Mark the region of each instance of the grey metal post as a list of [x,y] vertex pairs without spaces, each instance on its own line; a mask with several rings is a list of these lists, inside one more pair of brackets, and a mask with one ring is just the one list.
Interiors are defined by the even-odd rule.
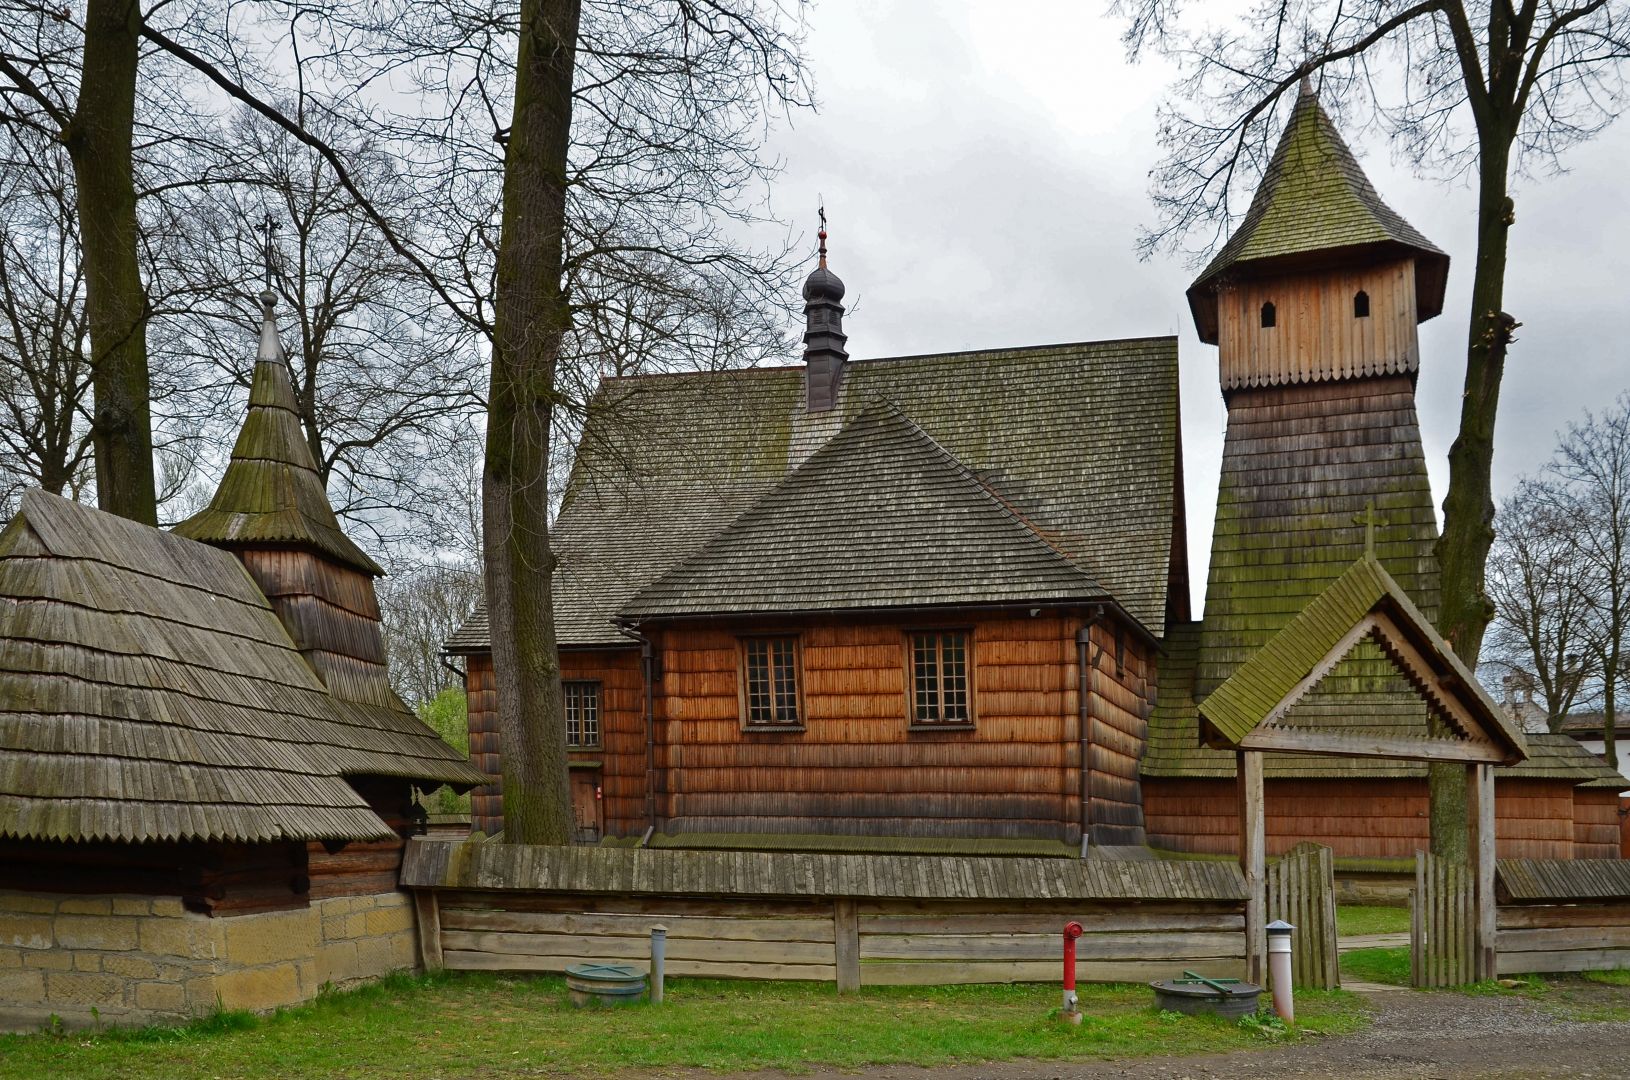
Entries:
[[1296,927],[1283,920],[1276,920],[1266,925],[1270,975],[1272,984],[1272,999],[1276,1015],[1288,1025],[1294,1025],[1294,1010],[1292,977],[1292,932]]
[[651,927],[650,1001],[654,1004],[660,1004],[664,997],[664,976],[667,927],[660,925]]

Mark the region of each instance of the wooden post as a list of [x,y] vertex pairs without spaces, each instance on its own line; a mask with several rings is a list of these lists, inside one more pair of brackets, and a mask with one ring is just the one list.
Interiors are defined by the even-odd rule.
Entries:
[[851,898],[840,898],[835,900],[833,906],[836,976],[837,989],[840,994],[855,993],[861,988],[860,974],[858,928],[858,902]]
[[420,963],[426,973],[444,969],[444,962],[440,936],[439,905],[437,894],[432,890],[414,890],[413,896],[417,927]]
[[1487,764],[1467,765],[1468,781],[1468,820],[1471,833],[1468,846],[1470,857],[1474,896],[1473,972],[1475,980],[1493,979],[1496,974],[1496,956],[1495,952],[1497,912],[1495,891],[1496,847],[1495,795],[1492,766]]
[[1240,860],[1248,893],[1246,912],[1246,945],[1247,979],[1262,986],[1266,955],[1266,893],[1265,814],[1262,755],[1260,751],[1240,751],[1236,753],[1240,832]]

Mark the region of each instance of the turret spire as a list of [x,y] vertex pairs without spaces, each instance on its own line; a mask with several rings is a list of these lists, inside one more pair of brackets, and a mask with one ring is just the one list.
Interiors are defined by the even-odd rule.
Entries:
[[835,407],[848,354],[845,349],[846,337],[842,327],[844,284],[827,266],[827,223],[823,201],[818,210],[820,224],[817,268],[806,279],[802,294],[806,302],[805,362],[806,366],[806,406],[809,412],[827,411]]

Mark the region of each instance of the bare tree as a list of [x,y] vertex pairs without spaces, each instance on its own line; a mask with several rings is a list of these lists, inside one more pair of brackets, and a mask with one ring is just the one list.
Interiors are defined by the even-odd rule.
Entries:
[[1625,393],[1606,413],[1587,413],[1583,423],[1570,424],[1548,469],[1561,482],[1557,508],[1574,522],[1578,558],[1588,579],[1586,632],[1599,674],[1604,715],[1605,751],[1608,761],[1615,761],[1615,722],[1618,700],[1630,655],[1630,393]]
[[[1450,452],[1450,481],[1437,553],[1442,575],[1441,631],[1469,666],[1474,666],[1494,608],[1483,581],[1495,513],[1490,477],[1498,399],[1504,364],[1518,321],[1506,312],[1504,289],[1510,231],[1516,220],[1512,175],[1557,167],[1560,153],[1610,124],[1623,97],[1622,68],[1630,53],[1630,20],[1623,3],[1598,0],[1546,4],[1536,0],[1425,0],[1402,4],[1379,0],[1261,0],[1229,27],[1191,30],[1179,24],[1177,0],[1116,0],[1116,9],[1128,18],[1126,41],[1133,56],[1150,47],[1174,57],[1185,73],[1176,90],[1190,105],[1163,109],[1160,132],[1167,156],[1152,174],[1160,221],[1143,239],[1144,250],[1216,245],[1239,216],[1269,159],[1291,93],[1304,77],[1319,81],[1326,100],[1354,120],[1374,119],[1419,170],[1475,177],[1478,191],[1477,235],[1460,428]],[[1439,855],[1465,856],[1464,769],[1432,766],[1432,847]]]
[[386,647],[393,685],[405,701],[418,709],[458,682],[454,672],[446,665],[440,648],[459,627],[483,593],[479,564],[428,562],[386,577],[379,586],[379,599],[386,632]]
[[1531,678],[1542,699],[1548,728],[1555,733],[1566,716],[1594,684],[1599,670],[1589,635],[1592,616],[1600,598],[1593,595],[1598,579],[1581,553],[1582,538],[1577,520],[1564,508],[1570,497],[1551,479],[1522,481],[1514,493],[1502,502],[1495,520],[1496,538],[1488,563],[1488,588],[1496,609],[1483,653],[1485,663]]

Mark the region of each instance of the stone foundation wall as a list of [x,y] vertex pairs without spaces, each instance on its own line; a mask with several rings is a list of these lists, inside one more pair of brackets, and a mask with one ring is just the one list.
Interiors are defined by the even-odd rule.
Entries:
[[70,1026],[172,1022],[211,1012],[214,1008],[264,1010],[309,1000],[326,986],[338,988],[416,965],[417,945],[411,896],[400,892],[314,900],[306,909],[214,918],[184,910],[179,899],[132,896],[62,896],[0,891],[0,1031],[35,1029],[55,1016]]

